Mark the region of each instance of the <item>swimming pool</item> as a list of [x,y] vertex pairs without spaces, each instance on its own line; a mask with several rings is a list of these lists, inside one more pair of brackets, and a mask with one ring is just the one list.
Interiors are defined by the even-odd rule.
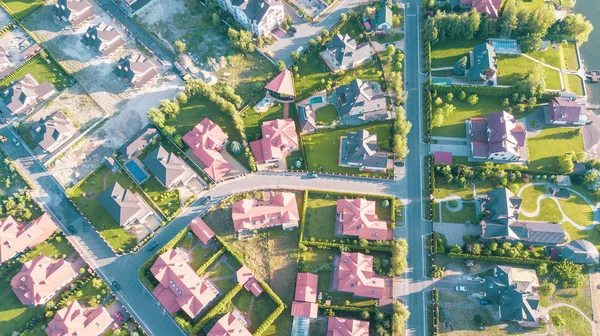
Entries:
[[317,96],[310,98],[309,103],[312,104],[316,104],[323,103],[323,98],[320,96]]
[[126,161],[125,166],[127,169],[138,183],[140,184],[147,180],[149,176],[138,164],[135,160],[131,160],[127,162]]

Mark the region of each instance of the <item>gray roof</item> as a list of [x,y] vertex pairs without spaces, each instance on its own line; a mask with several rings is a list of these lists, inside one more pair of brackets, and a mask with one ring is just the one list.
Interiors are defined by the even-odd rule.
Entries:
[[119,150],[124,156],[130,157],[136,153],[137,151],[141,150],[150,144],[151,140],[158,136],[158,132],[156,128],[152,127],[147,128],[142,130],[135,135],[133,140],[123,145]]
[[283,5],[282,0],[232,0],[231,2],[233,6],[239,7],[250,20],[254,20],[260,22],[268,11],[271,6]]
[[72,133],[69,127],[70,122],[66,115],[62,111],[58,111],[44,119],[40,119],[40,128],[39,133],[42,138],[38,145],[45,150],[46,150],[54,144],[57,143],[56,142],[62,134],[67,134]]
[[364,167],[387,168],[387,153],[378,151],[377,146],[377,134],[371,134],[365,129],[355,132],[349,132],[347,137],[345,140],[345,145],[343,148],[342,157],[342,161],[349,163],[357,164]]
[[356,41],[347,34],[336,34],[331,41],[326,47],[331,53],[333,51],[336,62],[341,65],[351,65],[359,61],[364,59],[372,54],[371,46],[367,43],[357,44]]
[[578,240],[572,241],[567,244],[562,248],[560,253],[561,257],[569,261],[581,264],[598,264],[600,257],[599,252],[595,245],[586,240],[580,239]]
[[375,25],[378,26],[382,24],[386,23],[391,26],[392,26],[393,22],[393,15],[392,11],[388,6],[384,6],[379,9],[375,17]]
[[485,73],[490,71],[497,72],[497,62],[496,53],[494,49],[491,45],[487,43],[482,43],[484,44],[476,45],[473,49],[473,62],[470,66],[469,73],[469,80],[474,81],[484,81],[486,78]]
[[500,319],[505,320],[534,323],[535,324],[539,323],[540,313],[538,310],[539,298],[536,293],[539,283],[535,271],[533,270],[503,266],[497,266],[494,270],[494,276],[489,276],[485,278],[485,282],[484,289],[486,297],[494,303],[499,305],[500,315]]
[[368,82],[364,82],[359,79],[355,79],[349,84],[340,86],[335,89],[332,99],[334,101],[339,112],[342,116],[346,116],[350,114],[362,114],[372,112],[385,111],[387,108],[387,102],[384,94],[381,90],[378,83]]
[[168,152],[161,144],[156,149],[149,154],[143,161],[144,164],[150,171],[164,186],[168,187],[179,178],[186,170],[185,165],[181,159],[172,153]]
[[97,198],[100,203],[104,208],[119,225],[126,225],[143,207],[140,200],[134,193],[127,189],[124,189],[117,181],[113,185],[108,188],[101,194]]

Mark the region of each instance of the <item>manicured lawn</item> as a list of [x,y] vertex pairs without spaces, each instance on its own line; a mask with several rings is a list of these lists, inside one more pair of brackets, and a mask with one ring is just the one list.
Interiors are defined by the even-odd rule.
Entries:
[[320,123],[327,125],[331,124],[338,116],[338,114],[337,110],[331,103],[327,105],[320,108],[315,111],[317,118],[317,122]]
[[[255,330],[277,307],[277,305],[270,296],[264,294],[254,299],[254,305],[250,316],[251,326],[251,330]],[[279,335],[282,331],[277,328],[276,324],[272,324],[263,335]],[[276,322],[280,320],[285,318],[285,311],[277,318]],[[243,288],[242,291],[246,291]]]
[[104,191],[104,181],[106,177],[106,188],[110,187],[114,182],[118,182],[121,186],[141,195],[141,191],[127,175],[124,171],[120,170],[116,173],[110,174],[108,168],[103,167],[98,170],[90,174],[79,187],[67,191],[68,195],[78,208],[89,220],[103,238],[107,240],[108,244],[114,249],[127,251],[132,249],[136,244],[136,240],[135,235],[129,233],[115,221],[103,207],[96,198]]
[[59,235],[53,239],[45,241],[37,245],[27,254],[28,260],[34,259],[41,254],[56,259],[70,256],[75,251],[66,238],[61,235]]
[[540,61],[558,68],[576,71],[579,67],[577,56],[575,42],[563,42],[559,44],[558,50],[553,48],[554,47],[549,47],[545,50],[540,52],[535,52],[529,53],[530,56]]
[[558,315],[562,318],[565,323],[563,327],[558,328],[551,322],[551,329],[559,335],[586,336],[592,334],[591,326],[587,320],[578,312],[574,309],[569,307],[557,307],[559,308],[552,309],[549,314],[550,314],[551,318]]
[[353,18],[348,20],[347,21],[341,28],[340,27],[339,33],[343,35],[346,34],[350,35],[352,38],[356,39],[358,43],[363,42],[364,42],[364,37],[363,40],[359,40],[359,36],[361,33],[360,23],[359,20]]
[[223,280],[219,280],[213,281],[214,284],[224,295],[230,291],[235,287],[236,283],[237,282],[231,279],[221,279]]
[[305,61],[301,60],[298,64],[298,73],[299,77],[294,79],[294,88],[297,96],[296,99],[301,100],[308,97],[311,94],[322,89],[326,85],[321,82],[325,82],[329,79],[333,79],[335,77],[319,54],[318,49],[313,49],[315,50],[305,56]]
[[[235,92],[240,96],[245,104],[249,103],[253,99],[257,97],[263,90],[265,85],[277,75],[277,69],[274,65],[258,52],[246,55],[237,52],[234,54],[226,57],[227,61],[230,66],[222,70],[217,73],[220,79],[224,79],[225,82],[234,88]],[[226,36],[224,39],[228,39]]]
[[565,87],[566,90],[570,92],[576,93],[578,95],[584,95],[584,91],[583,87],[584,83],[580,77],[576,75],[572,75],[562,74]]
[[47,63],[45,59],[38,55],[26,66],[20,69],[0,82],[0,89],[4,90],[12,81],[19,80],[29,73],[40,83],[48,81],[54,86],[57,91],[61,91],[69,85],[72,78],[66,73],[53,61],[49,59],[51,63]]
[[234,274],[232,270],[225,264],[223,263],[219,263],[211,273],[210,271],[209,277],[212,278],[217,278],[222,277],[233,276]]
[[547,127],[542,130],[540,134],[527,139],[527,145],[529,152],[529,168],[536,169],[554,171],[558,171],[558,157],[568,152],[579,152],[584,150],[580,128]]
[[[503,85],[515,85],[527,76],[532,70],[535,62],[520,55],[506,55],[502,54],[498,56],[498,84]],[[560,82],[560,73],[553,69],[547,67],[543,67],[546,77],[547,89],[561,90],[562,88]]]
[[591,298],[589,277],[585,276],[582,287],[578,289],[571,288],[561,289],[557,289],[552,297],[541,297],[540,303],[544,308],[556,303],[563,303],[575,306],[584,312],[588,317],[592,318],[593,314],[592,302]]
[[249,292],[245,290],[240,290],[238,293],[232,300],[233,305],[238,309],[243,312],[247,312],[250,306],[250,302],[253,295]]
[[523,211],[530,212],[534,212],[537,207],[537,199],[542,195],[547,193],[546,186],[542,185],[536,185],[534,186],[529,186],[523,190],[521,195],[522,199],[521,208]]
[[44,0],[2,0],[2,1],[15,15],[20,16],[21,14],[37,4],[44,4]]
[[304,238],[306,240],[310,240],[312,236],[316,239],[327,240],[331,240],[336,239],[335,233],[336,211],[337,197],[333,196],[326,197],[326,195],[320,194],[310,193],[307,205]]
[[464,203],[462,209],[457,212],[453,212],[449,210],[446,206],[447,201],[442,204],[442,221],[449,223],[458,223],[463,224],[467,221],[470,221],[471,225],[477,223],[475,204],[473,203]]
[[524,6],[529,8],[532,11],[543,6],[546,3],[545,0],[523,0],[522,2]]
[[382,44],[384,44],[399,41],[403,39],[405,34],[393,32],[389,34],[377,34],[373,36],[372,40],[376,41]]
[[[528,217],[523,214],[519,215],[521,219],[527,219],[537,221],[560,223],[562,219],[562,215],[559,210],[556,204],[552,199],[545,198],[540,201],[540,207],[541,209],[538,215],[534,217]],[[564,223],[566,224],[562,226],[566,226],[568,224]]]
[[[243,114],[243,118],[246,130],[247,137],[250,141],[262,138],[261,129],[262,123],[268,121],[278,119],[282,119],[284,115],[284,108],[282,103],[275,102],[273,106],[268,109],[267,111],[260,113],[257,112],[252,108],[247,109]],[[294,111],[291,108],[290,106],[290,111]]]
[[167,219],[179,209],[181,208],[181,203],[179,197],[179,191],[175,188],[169,191],[155,178],[152,175],[149,179],[144,182],[141,186],[144,191],[151,200],[158,206],[160,210],[167,218]]
[[341,136],[347,136],[349,132],[355,132],[361,129],[366,129],[372,134],[376,133],[378,137],[378,149],[381,151],[390,151],[391,130],[391,123],[387,122],[382,124],[360,126],[351,128],[312,134],[303,137],[304,145],[307,161],[307,169],[315,171],[322,171],[336,173],[341,173],[356,174],[368,176],[380,176],[385,174],[379,173],[374,173],[360,172],[357,168],[341,167],[338,165],[339,161],[340,139]]
[[[455,97],[451,103],[456,107],[456,109],[453,114],[448,117],[444,118],[444,122],[442,126],[433,128],[432,133],[435,136],[460,137],[466,137],[466,128],[465,121],[471,118],[484,118],[489,114],[500,111],[504,109],[502,102],[503,98],[499,97],[485,96],[479,95],[479,102],[474,106],[470,106],[466,100],[462,101]],[[446,99],[445,95],[440,95],[443,99],[446,103]],[[434,103],[434,109],[437,108]]]
[[463,40],[459,41],[447,41],[443,43],[432,45],[432,68],[445,67],[450,67],[454,66],[456,62],[464,56],[468,56],[469,51],[473,49],[474,46],[485,42],[485,40]]
[[343,85],[348,84],[355,79],[360,79],[364,81],[377,82],[382,86],[382,90],[386,91],[385,90],[385,82],[383,79],[383,70],[379,61],[374,57],[372,60],[355,69],[349,70],[338,80],[338,85]]
[[[17,274],[20,269],[20,267],[0,278],[0,292],[3,293],[2,298],[0,301],[0,328],[3,332],[2,334],[10,335],[13,331],[22,329],[28,321],[34,317],[42,317],[44,320],[44,306],[30,307],[23,306],[15,294],[13,293],[10,281],[13,276]],[[44,335],[45,333],[42,328],[43,321],[35,327],[35,335]]]
[[578,224],[584,226],[588,226],[592,224],[594,217],[593,211],[589,204],[585,202],[583,198],[575,194],[571,194],[568,200],[558,199],[562,209],[566,216],[573,221]]

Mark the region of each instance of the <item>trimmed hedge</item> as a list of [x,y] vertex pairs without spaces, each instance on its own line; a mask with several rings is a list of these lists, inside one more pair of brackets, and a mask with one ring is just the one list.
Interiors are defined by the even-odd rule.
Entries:
[[483,261],[494,262],[508,263],[528,265],[552,264],[556,264],[558,262],[552,260],[544,259],[522,258],[515,258],[500,256],[488,256],[476,255],[461,253],[449,253],[447,256],[454,259],[470,259]]
[[509,97],[517,91],[512,87],[507,88],[501,87],[478,86],[458,85],[445,86],[441,85],[431,84],[431,91],[436,90],[439,94],[443,94],[452,93],[456,96],[458,96],[462,90],[463,91],[468,94],[474,94],[487,96],[500,97]]
[[218,259],[225,252],[225,248],[222,248],[215,253],[202,265],[196,270],[196,275],[201,276],[205,273],[206,269]]
[[299,244],[302,244],[304,235],[304,229],[306,221],[306,213],[308,200],[308,196],[309,192],[307,188],[304,192],[303,197],[303,205],[301,213],[301,219],[299,227]]
[[0,82],[0,86],[6,86],[12,82],[13,80],[17,79],[16,76],[18,72],[27,66],[35,61],[39,58],[41,58],[41,56],[39,53],[34,56],[28,60],[23,63],[17,68],[9,75],[3,78]]
[[376,300],[372,308],[366,307],[345,306],[337,305],[332,305],[318,304],[319,308],[322,309],[328,309],[345,311],[352,312],[360,312],[365,311],[374,312],[378,312],[378,304]]
[[[343,247],[348,248],[354,250],[369,250],[387,252],[391,252],[392,247],[388,245],[372,245],[362,246],[354,244],[347,244],[328,242],[322,242],[314,241],[316,242],[308,241],[301,241],[306,246],[310,246],[320,248],[338,248]],[[392,242],[394,241],[389,241]]]
[[277,307],[261,324],[256,330],[253,335],[258,336],[263,334],[268,328],[277,318],[281,314],[285,308],[285,305],[278,295],[277,296],[268,284],[262,280],[257,280],[262,287],[265,292],[277,303]]
[[192,328],[190,332],[191,335],[197,335],[201,329],[212,319],[222,312],[223,310],[232,300],[242,288],[243,286],[242,284],[238,283],[214,306],[212,307],[210,311],[205,314]]

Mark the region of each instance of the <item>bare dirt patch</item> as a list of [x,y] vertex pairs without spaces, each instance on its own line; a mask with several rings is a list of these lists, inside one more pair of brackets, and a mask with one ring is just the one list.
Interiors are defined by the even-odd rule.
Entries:
[[[32,44],[36,43],[19,27],[15,28],[6,32],[0,36],[0,44],[7,52],[7,56],[14,70],[25,62],[25,60],[21,53],[25,49]],[[5,26],[0,24],[0,28],[1,27]],[[5,13],[2,10],[1,13]]]

